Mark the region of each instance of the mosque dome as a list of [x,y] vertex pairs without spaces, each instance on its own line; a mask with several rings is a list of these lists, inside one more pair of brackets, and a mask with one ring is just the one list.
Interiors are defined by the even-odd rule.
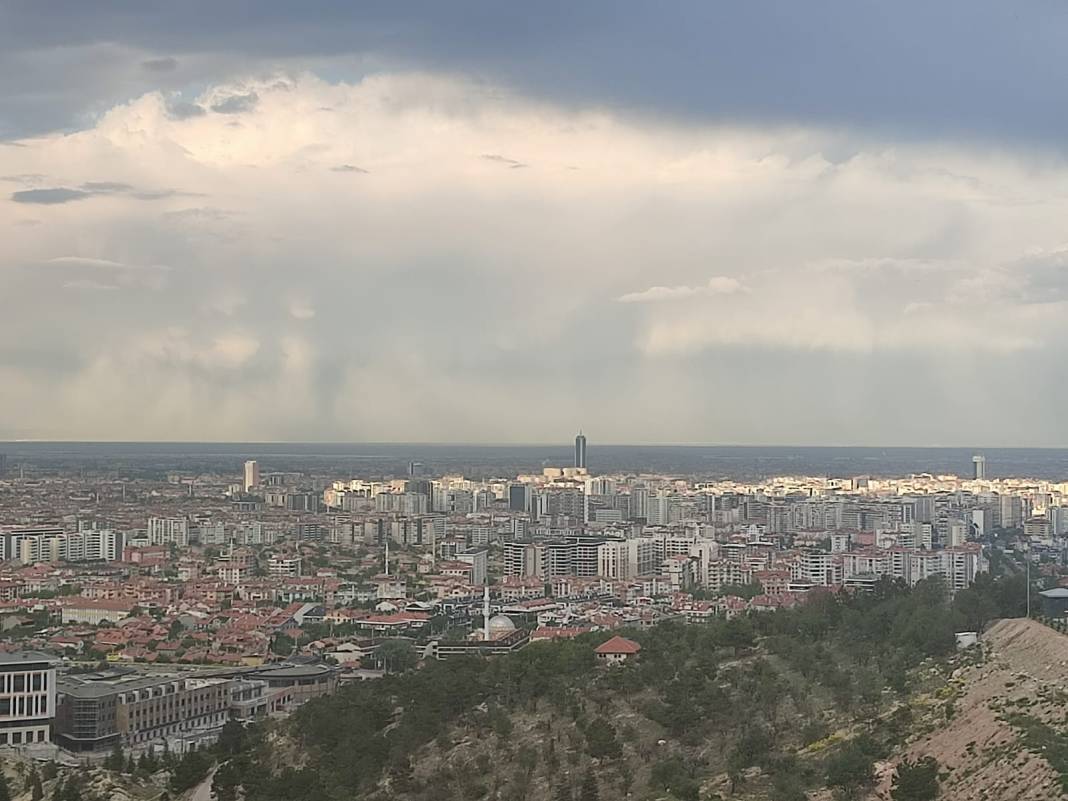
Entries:
[[503,614],[499,614],[490,618],[488,626],[491,636],[498,636],[509,633],[515,630],[516,626],[510,618]]

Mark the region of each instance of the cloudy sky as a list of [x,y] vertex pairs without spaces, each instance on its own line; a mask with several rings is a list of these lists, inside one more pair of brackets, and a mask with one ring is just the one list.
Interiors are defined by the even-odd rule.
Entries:
[[545,442],[566,440],[581,426],[595,442],[1068,446],[1068,105],[1064,97],[1068,6],[1052,0],[841,1],[448,3],[197,2],[120,4],[0,2],[0,438]]

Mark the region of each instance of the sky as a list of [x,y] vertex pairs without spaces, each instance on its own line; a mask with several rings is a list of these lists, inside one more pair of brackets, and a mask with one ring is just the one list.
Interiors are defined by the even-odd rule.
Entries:
[[1065,101],[1068,6],[1058,2],[814,0],[498,3],[36,2],[0,0],[0,439],[264,441],[562,442],[581,428],[593,443],[1068,446],[1068,105]]

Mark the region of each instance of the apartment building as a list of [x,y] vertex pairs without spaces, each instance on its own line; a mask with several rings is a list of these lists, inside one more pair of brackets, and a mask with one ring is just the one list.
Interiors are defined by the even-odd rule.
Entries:
[[185,518],[167,518],[153,517],[148,520],[147,533],[148,545],[155,546],[172,544],[178,547],[185,547],[189,546],[190,531],[189,520]]
[[296,557],[273,556],[268,561],[268,573],[271,577],[294,578],[301,576],[301,568],[302,562],[301,558]]

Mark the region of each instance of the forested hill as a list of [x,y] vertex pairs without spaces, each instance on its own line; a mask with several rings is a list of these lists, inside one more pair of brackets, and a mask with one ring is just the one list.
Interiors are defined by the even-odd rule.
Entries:
[[[910,590],[886,582],[874,594],[817,596],[798,609],[691,626],[669,625],[625,633],[643,646],[637,663],[610,669],[596,666],[593,649],[607,634],[560,643],[537,643],[509,657],[432,662],[405,674],[348,686],[335,696],[310,702],[284,724],[252,730],[242,751],[218,770],[215,787],[221,801],[238,796],[241,787],[248,801],[310,801],[363,799],[556,801],[560,799],[671,798],[688,799],[727,797],[800,801],[809,790],[830,786],[841,797],[856,797],[874,782],[873,765],[896,752],[918,723],[910,695],[940,681],[965,657],[955,656],[955,631],[980,628],[993,617],[1020,615],[1024,589],[1019,579],[984,580],[949,602],[940,584],[927,581]],[[911,765],[919,783],[933,781],[931,765]]]

